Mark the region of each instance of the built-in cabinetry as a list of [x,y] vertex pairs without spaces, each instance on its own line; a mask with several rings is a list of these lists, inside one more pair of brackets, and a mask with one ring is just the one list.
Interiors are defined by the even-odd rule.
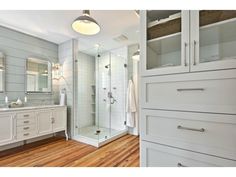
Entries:
[[183,73],[188,72],[224,69],[236,68],[236,11],[213,11],[209,10],[199,11],[175,11],[143,11],[142,14],[141,27],[142,25],[141,33],[142,37],[141,48],[143,49],[142,53],[142,57],[147,59],[141,61],[142,76],[161,75],[175,73]]
[[68,140],[67,131],[67,110],[65,106],[45,106],[43,107],[39,106],[37,107],[30,107],[6,109],[2,109],[0,113],[0,145],[5,145],[41,136],[62,131],[65,131],[66,137]]
[[141,104],[141,166],[148,166],[236,166],[236,143],[235,139],[236,133],[236,96],[235,92],[236,88],[236,11],[207,10],[201,11],[172,11],[141,11],[141,71],[141,90],[140,94]]

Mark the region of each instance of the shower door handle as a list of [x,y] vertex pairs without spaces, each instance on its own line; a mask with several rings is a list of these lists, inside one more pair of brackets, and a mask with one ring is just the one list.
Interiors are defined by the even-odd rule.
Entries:
[[110,104],[114,104],[116,101],[113,96],[112,98],[111,96],[110,101],[111,99]]
[[110,104],[114,104],[116,101],[116,99],[112,96],[112,92],[108,92],[108,98],[110,98]]

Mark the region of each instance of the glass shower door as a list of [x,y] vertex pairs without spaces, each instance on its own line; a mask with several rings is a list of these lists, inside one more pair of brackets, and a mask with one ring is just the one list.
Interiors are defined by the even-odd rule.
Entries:
[[125,48],[121,48],[120,50],[116,50],[112,52],[111,53],[111,79],[110,77],[111,83],[111,95],[112,95],[110,99],[111,107],[110,126],[111,130],[110,135],[113,136],[120,134],[120,132],[126,129],[125,120],[125,116],[126,116],[125,112],[125,108],[126,88],[127,81],[126,76],[127,72],[126,74],[127,69],[126,62]]
[[97,67],[96,71],[97,81],[96,86],[97,84],[97,92],[96,96],[97,104],[97,109],[96,124],[99,132],[98,137],[98,141],[101,142],[109,138],[110,136],[111,118],[111,105],[110,101],[111,93],[111,64],[110,53],[108,52],[104,52],[104,53],[97,55],[96,62]]

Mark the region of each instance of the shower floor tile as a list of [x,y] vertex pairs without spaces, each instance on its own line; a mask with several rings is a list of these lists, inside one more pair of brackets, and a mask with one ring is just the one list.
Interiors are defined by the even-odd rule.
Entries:
[[[121,131],[119,130],[111,129],[103,127],[93,126],[87,126],[89,127],[84,127],[79,129],[79,135],[93,139],[98,140],[109,138],[109,137],[117,134]],[[98,134],[96,134],[97,129],[98,130],[100,130],[100,133]]]

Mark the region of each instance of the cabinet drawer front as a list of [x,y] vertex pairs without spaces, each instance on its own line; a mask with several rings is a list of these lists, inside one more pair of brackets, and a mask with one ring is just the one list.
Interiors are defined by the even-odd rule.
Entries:
[[17,119],[23,119],[34,118],[35,116],[34,112],[24,112],[22,113],[17,113]]
[[225,166],[236,166],[236,161],[229,160],[216,157],[193,152],[170,147],[157,144],[143,141],[141,143],[141,166],[148,167],[204,167]]
[[221,113],[236,114],[236,96],[235,92],[236,88],[236,78],[217,79],[197,80],[189,80],[183,81],[175,80],[165,81],[156,77],[151,78],[142,78],[142,96],[145,98],[141,100],[141,102],[143,108],[157,109],[176,110],[191,111],[206,112]]
[[17,133],[20,132],[27,132],[31,131],[36,130],[36,125],[34,124],[29,125],[19,126],[17,128]]
[[146,110],[142,110],[141,121],[141,138],[145,140],[182,148],[192,150],[199,152],[205,153],[236,160],[236,115],[209,114],[203,113],[196,113],[182,112],[168,111]]
[[17,119],[17,126],[23,126],[33,124],[37,123],[36,122],[35,118],[28,118],[24,119]]
[[18,132],[17,135],[17,140],[21,140],[28,139],[37,135],[37,132],[35,131],[29,131],[27,132]]

